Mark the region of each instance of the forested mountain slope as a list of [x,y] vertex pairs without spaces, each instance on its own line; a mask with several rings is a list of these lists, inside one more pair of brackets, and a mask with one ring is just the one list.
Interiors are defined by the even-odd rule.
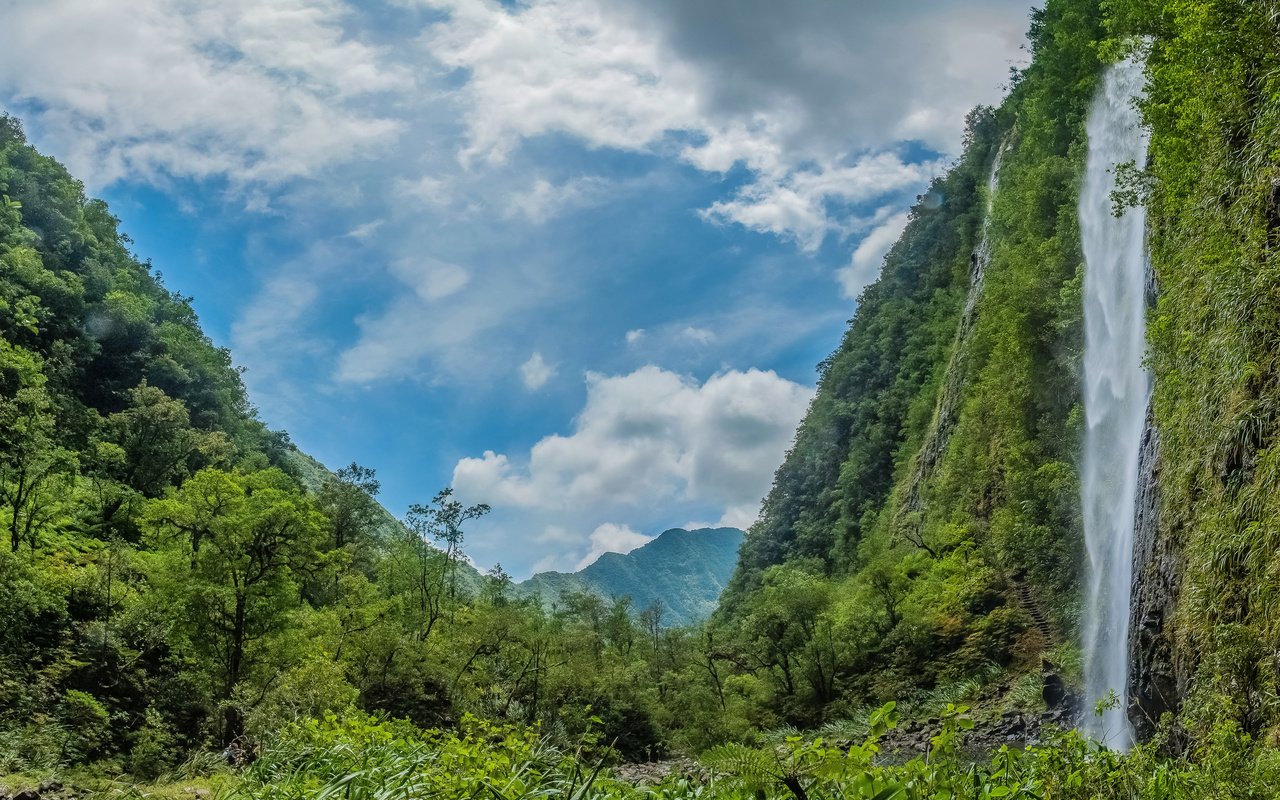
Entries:
[[[635,604],[575,585],[550,607],[518,595],[500,568],[478,576],[462,556],[467,526],[488,509],[458,505],[446,491],[394,518],[376,504],[377,476],[355,464],[331,474],[257,421],[229,355],[203,336],[190,304],[132,256],[110,213],[57,164],[28,145],[16,120],[0,115],[0,562],[0,774],[87,768],[99,776],[208,773],[217,753],[263,751],[259,765],[226,779],[239,797],[416,796],[429,786],[445,797],[471,797],[479,786],[506,796],[650,797],[649,791],[593,782],[609,760],[710,750],[717,776],[707,787],[677,776],[657,791],[671,797],[1271,797],[1280,774],[1280,468],[1275,443],[1280,416],[1280,3],[1227,0],[1050,0],[1031,16],[1031,65],[1014,73],[1006,101],[971,113],[962,157],[924,193],[836,351],[820,365],[820,386],[710,623],[679,629],[637,619]],[[1129,716],[1153,743],[1122,757],[1039,725],[1047,702],[1064,703],[1081,682],[1082,572],[1081,464],[1084,262],[1077,205],[1089,147],[1085,121],[1106,65],[1132,54],[1145,64],[1149,160],[1120,166],[1116,208],[1146,204],[1151,282],[1146,316],[1153,398],[1142,450],[1146,475],[1134,565]],[[1019,722],[1014,745],[1044,733],[1046,747],[965,762],[957,743],[970,715]],[[898,742],[929,756],[885,766],[876,742],[901,716],[919,720]],[[824,726],[819,740],[796,730]]]
[[527,725],[539,722],[569,738],[594,729],[627,754],[657,753],[685,736],[702,743],[723,736],[722,726],[709,722],[711,686],[699,637],[687,631],[650,631],[639,626],[628,603],[577,590],[561,594],[555,611],[513,596],[510,577],[497,568],[482,576],[464,558],[465,528],[488,507],[462,507],[446,491],[409,508],[401,522],[377,504],[375,472],[355,464],[331,473],[257,420],[230,355],[203,335],[188,299],[167,290],[149,264],[137,262],[104,203],[90,199],[62,166],[28,146],[18,121],[0,115],[0,523],[5,531],[0,561],[0,774],[100,762],[151,778],[200,752],[261,741],[296,719],[332,712],[381,714],[426,726],[454,724],[468,714]]
[[[1122,165],[1119,204],[1147,203],[1154,288],[1148,320],[1155,398],[1157,524],[1136,558],[1132,716],[1149,731],[1162,712],[1179,709],[1191,734],[1208,734],[1213,713],[1225,714],[1255,735],[1280,721],[1274,694],[1280,614],[1273,595],[1280,475],[1270,466],[1278,419],[1276,250],[1280,242],[1280,8],[1271,3],[1052,0],[1032,15],[1032,61],[1001,106],[972,114],[964,157],[921,198],[879,281],[866,289],[842,345],[821,365],[819,391],[749,535],[717,621],[727,634],[755,642],[773,678],[774,708],[801,720],[836,713],[848,703],[884,700],[981,676],[1026,674],[1029,696],[1045,655],[1078,682],[1083,551],[1078,471],[1083,425],[1081,383],[1083,261],[1076,207],[1087,145],[1084,121],[1104,64],[1134,50],[1148,61],[1149,95],[1140,103],[1151,132],[1150,163]],[[804,627],[799,610],[773,628],[761,624],[799,585],[814,587]],[[970,316],[964,302],[980,260],[984,267]]]
[[670,529],[628,554],[604,553],[594,562],[574,573],[547,572],[538,574],[514,587],[517,594],[536,597],[545,605],[555,606],[563,593],[591,592],[607,599],[628,598],[635,613],[646,613],[654,618],[654,624],[668,627],[694,625],[706,620],[716,608],[717,601],[735,566],[743,532],[734,528],[692,530]]

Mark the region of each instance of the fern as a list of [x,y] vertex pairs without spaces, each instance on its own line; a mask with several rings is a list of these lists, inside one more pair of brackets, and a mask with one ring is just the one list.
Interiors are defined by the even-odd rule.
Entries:
[[710,769],[740,784],[741,788],[752,792],[769,788],[781,778],[777,756],[772,757],[764,752],[736,743],[728,743],[714,748],[703,755],[702,762]]

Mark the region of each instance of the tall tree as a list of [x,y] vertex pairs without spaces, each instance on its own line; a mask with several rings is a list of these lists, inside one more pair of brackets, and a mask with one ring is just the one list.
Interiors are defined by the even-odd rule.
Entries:
[[337,549],[359,544],[369,533],[379,518],[379,508],[375,499],[380,490],[375,471],[354,462],[326,478],[319,491],[317,499],[318,506],[328,516],[332,533],[332,546]]
[[[284,627],[287,612],[301,604],[297,577],[324,539],[326,521],[289,477],[274,468],[246,475],[205,469],[165,499],[152,501],[145,513],[155,541],[170,556],[161,563],[168,574],[160,584],[173,594],[179,621],[186,628],[191,644],[218,668],[223,702],[229,701],[260,655],[256,648]],[[224,740],[231,741],[242,732],[242,710],[227,702],[223,730]]]
[[34,354],[0,339],[0,503],[7,514],[11,548],[15,553],[24,542],[34,550],[40,532],[51,523],[59,503],[64,494],[61,484],[75,469],[75,456],[56,444],[54,433],[56,422],[39,360]]
[[415,504],[410,508],[407,520],[408,527],[423,538],[429,536],[437,540],[445,553],[448,576],[449,597],[453,601],[457,596],[457,568],[464,556],[461,548],[464,541],[463,524],[478,519],[489,513],[491,507],[484,503],[467,506],[453,498],[453,489],[447,488],[440,491],[428,505]]

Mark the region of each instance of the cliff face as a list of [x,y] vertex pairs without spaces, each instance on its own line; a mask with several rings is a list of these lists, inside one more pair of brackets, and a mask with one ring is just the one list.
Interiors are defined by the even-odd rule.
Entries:
[[[972,113],[963,157],[920,198],[905,233],[886,258],[880,279],[863,294],[846,338],[822,367],[818,394],[764,505],[762,520],[748,532],[741,561],[718,617],[729,629],[751,637],[755,594],[793,580],[785,570],[819,576],[834,588],[827,612],[845,640],[859,642],[846,655],[813,649],[813,693],[783,685],[782,692],[821,705],[843,695],[853,702],[875,702],[953,685],[996,670],[1037,671],[1044,651],[1059,649],[1049,629],[1073,641],[1082,550],[1076,464],[1080,440],[1081,258],[1076,203],[1085,146],[1084,121],[1100,69],[1096,45],[1104,36],[1099,8],[1086,0],[1056,0],[1032,17],[1032,61],[1001,106]],[[1053,660],[1072,660],[1065,651],[1048,653]]]
[[[1176,712],[1190,736],[1205,735],[1224,714],[1256,734],[1280,722],[1280,708],[1267,699],[1280,680],[1280,597],[1274,589],[1280,505],[1280,278],[1280,8],[1274,3],[1052,0],[1031,21],[1032,60],[1000,107],[974,113],[963,158],[923,196],[904,235],[886,259],[880,280],[864,293],[845,339],[822,367],[819,392],[747,542],[718,620],[746,638],[754,598],[782,581],[783,569],[815,576],[836,589],[828,613],[860,647],[831,659],[839,679],[797,702],[874,701],[953,683],[991,669],[1029,670],[1047,643],[1029,609],[1044,608],[1066,642],[1046,654],[1069,665],[1077,659],[1082,564],[1078,464],[1083,421],[1080,393],[1082,261],[1075,207],[1086,146],[1082,121],[1105,61],[1138,47],[1147,59],[1147,97],[1140,104],[1151,133],[1150,163],[1120,165],[1116,202],[1147,204],[1152,275],[1148,335],[1154,394],[1141,458],[1131,622],[1130,716],[1146,736],[1165,712]],[[997,190],[982,191],[998,149],[1002,152]],[[984,263],[981,282],[971,279],[973,262]]]
[[1178,711],[1186,688],[1186,677],[1174,661],[1173,622],[1176,611],[1181,567],[1176,546],[1171,536],[1160,528],[1160,443],[1153,413],[1149,409],[1146,431],[1141,448],[1134,544],[1134,573],[1129,647],[1130,675],[1129,695],[1130,699],[1129,718],[1140,738],[1150,737],[1163,714]]

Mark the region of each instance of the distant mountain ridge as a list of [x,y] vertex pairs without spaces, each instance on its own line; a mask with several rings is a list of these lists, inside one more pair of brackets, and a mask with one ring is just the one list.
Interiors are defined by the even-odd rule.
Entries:
[[720,594],[733,573],[745,532],[735,528],[705,528],[692,531],[677,528],[668,530],[628,554],[606,553],[593,563],[575,573],[542,572],[516,585],[517,594],[524,597],[537,597],[549,608],[566,592],[592,592],[605,598],[630,597],[637,612],[659,600],[662,606],[662,625],[679,626],[698,623],[708,618],[716,608]]

